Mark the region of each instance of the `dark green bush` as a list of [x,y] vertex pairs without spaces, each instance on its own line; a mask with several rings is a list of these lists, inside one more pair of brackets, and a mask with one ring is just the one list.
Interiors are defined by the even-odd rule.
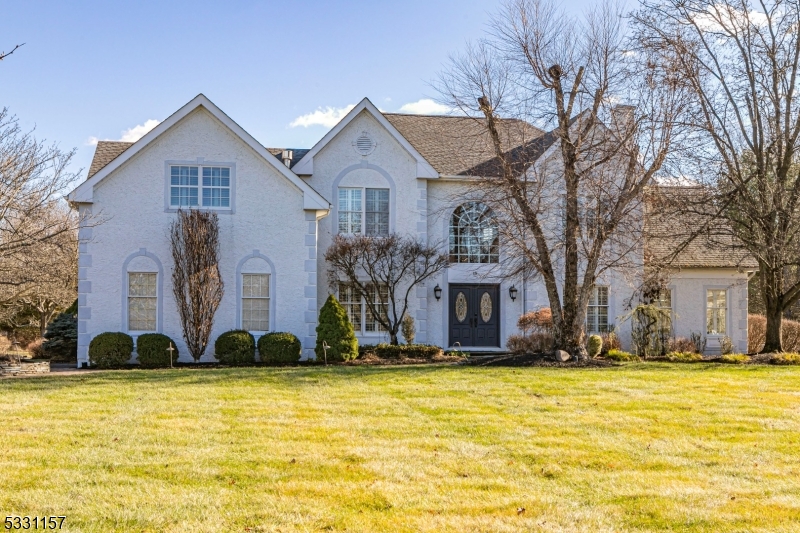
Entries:
[[75,315],[77,315],[78,311],[78,299],[75,299],[71,305],[63,312],[65,313]]
[[[177,348],[175,344],[170,337],[162,334],[155,333],[153,334],[142,334],[137,338],[136,345],[139,365],[144,368],[171,367],[170,358],[172,359],[172,363],[176,362],[179,356]],[[172,353],[168,349],[171,344],[175,349]]]
[[77,316],[74,314],[65,312],[58,315],[55,319],[50,322],[44,335],[45,340],[42,345],[43,352],[54,361],[67,362],[72,362],[77,360],[77,341],[78,337]]
[[271,332],[260,337],[258,341],[258,348],[260,356],[262,362],[269,363],[294,363],[300,360],[302,349],[300,340],[296,336],[291,333],[281,332]]
[[250,364],[255,362],[255,341],[253,335],[244,330],[231,330],[220,335],[215,342],[215,356],[221,363],[229,365],[237,365]]
[[358,341],[345,310],[334,296],[330,295],[321,309],[317,329],[317,338],[315,350],[317,361],[325,361],[325,352],[323,348],[323,342],[327,342],[329,346],[327,350],[327,362],[348,361],[356,358],[358,354]]
[[444,353],[441,347],[423,344],[416,344],[394,345],[382,343],[374,346],[370,345],[366,345],[364,350],[358,350],[361,355],[372,354],[383,359],[394,358],[431,359]]
[[106,332],[98,335],[91,340],[89,347],[89,358],[92,365],[101,368],[111,368],[120,367],[128,363],[134,348],[133,340],[131,336],[121,332]]

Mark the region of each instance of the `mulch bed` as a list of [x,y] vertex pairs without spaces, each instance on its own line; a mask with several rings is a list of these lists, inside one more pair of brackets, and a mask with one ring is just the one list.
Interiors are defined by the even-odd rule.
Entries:
[[565,362],[560,362],[545,354],[523,354],[521,355],[504,355],[495,357],[488,359],[471,359],[466,364],[477,366],[520,367],[545,367],[568,368],[604,368],[620,366],[618,363],[612,361],[593,359],[589,359],[581,361],[572,359]]

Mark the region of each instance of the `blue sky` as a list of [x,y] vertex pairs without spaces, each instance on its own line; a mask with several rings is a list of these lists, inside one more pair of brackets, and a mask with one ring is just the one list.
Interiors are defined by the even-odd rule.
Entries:
[[[311,1],[271,1],[229,0],[224,2],[184,1],[0,1],[0,51],[22,42],[27,44],[0,63],[0,104],[18,116],[24,128],[36,127],[36,136],[58,144],[64,149],[79,148],[72,171],[87,170],[94,150],[91,139],[134,139],[202,91],[265,146],[310,147],[327,131],[330,121],[366,95],[384,111],[434,111],[429,103],[419,101],[436,95],[430,85],[450,54],[462,49],[466,41],[482,36],[488,19],[500,3],[496,0]],[[582,10],[590,1],[578,0],[564,4],[569,9]]]

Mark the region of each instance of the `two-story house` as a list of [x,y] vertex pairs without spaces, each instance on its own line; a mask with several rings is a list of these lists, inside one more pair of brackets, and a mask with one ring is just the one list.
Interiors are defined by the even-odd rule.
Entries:
[[[188,357],[171,288],[171,258],[168,230],[179,209],[210,209],[219,214],[224,297],[215,317],[212,341],[225,330],[243,328],[258,336],[268,331],[290,331],[301,339],[305,358],[313,358],[318,311],[328,294],[335,293],[347,310],[361,343],[377,343],[388,338],[346,285],[329,286],[323,254],[335,233],[404,234],[438,246],[450,257],[451,267],[416,290],[411,311],[417,326],[417,342],[485,351],[503,351],[506,337],[516,332],[519,315],[549,305],[543,289],[536,280],[503,277],[504,248],[489,207],[469,198],[469,182],[493,156],[471,140],[480,135],[472,118],[382,113],[366,98],[310,149],[265,148],[204,96],[200,94],[135,143],[99,142],[86,179],[68,197],[82,216],[79,256],[79,365],[87,362],[89,341],[99,333],[120,330],[133,336],[158,331],[175,339],[185,361]],[[696,331],[715,339],[727,334],[739,350],[747,350],[747,273],[741,263],[716,256],[708,262],[702,250],[697,250],[678,267],[664,302],[674,311],[676,335]],[[616,324],[624,344],[629,340],[629,325],[617,323],[633,290],[623,276],[610,272],[598,281],[589,311],[588,331],[604,331]],[[547,158],[553,143],[543,146],[541,158]],[[213,347],[204,356],[212,361]]]

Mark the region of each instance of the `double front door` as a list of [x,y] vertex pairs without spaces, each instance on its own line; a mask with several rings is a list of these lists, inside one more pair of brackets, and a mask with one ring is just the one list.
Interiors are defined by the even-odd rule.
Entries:
[[499,285],[449,285],[449,343],[451,347],[457,342],[464,347],[499,347],[499,319],[500,309],[498,297],[499,293]]

